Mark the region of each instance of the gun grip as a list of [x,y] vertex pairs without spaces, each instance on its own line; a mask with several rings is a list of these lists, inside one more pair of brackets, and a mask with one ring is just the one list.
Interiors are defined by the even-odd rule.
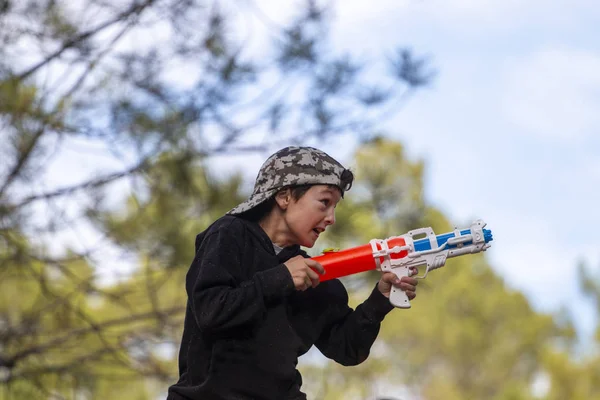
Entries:
[[[406,293],[406,292],[392,285],[392,287],[389,298],[391,304],[398,308],[402,308],[406,309],[411,308],[411,305]],[[393,271],[400,280],[404,276],[409,276],[409,269],[405,267],[401,267]]]

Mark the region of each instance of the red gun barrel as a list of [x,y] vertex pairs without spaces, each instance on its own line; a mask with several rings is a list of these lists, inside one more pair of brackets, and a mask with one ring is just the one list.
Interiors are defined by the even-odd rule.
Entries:
[[[330,251],[318,256],[312,257],[312,259],[318,262],[324,267],[326,274],[320,276],[320,281],[325,281],[366,271],[373,270],[377,268],[376,260],[373,256],[373,251],[371,244],[367,244],[339,251]],[[405,246],[406,242],[402,237],[387,239],[388,248],[392,248],[396,246]],[[404,258],[409,252],[405,250],[398,253],[389,254],[392,259]],[[377,250],[381,250],[381,245],[377,243]],[[380,257],[380,262],[384,261],[383,257]]]

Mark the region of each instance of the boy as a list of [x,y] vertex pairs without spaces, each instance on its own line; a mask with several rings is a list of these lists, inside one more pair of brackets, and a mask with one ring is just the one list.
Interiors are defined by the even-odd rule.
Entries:
[[256,399],[291,400],[307,399],[301,391],[302,379],[296,368],[298,357],[306,353],[314,344],[327,357],[343,365],[357,365],[366,359],[379,331],[381,321],[392,308],[388,299],[392,284],[405,290],[410,300],[415,297],[416,279],[404,276],[400,282],[393,273],[384,273],[368,298],[353,311],[348,305],[348,295],[342,283],[336,279],[320,283],[318,275],[326,273],[321,265],[310,258],[300,247],[312,248],[320,234],[335,221],[335,207],[352,184],[353,174],[330,156],[315,148],[294,146],[282,149],[268,158],[259,171],[253,193],[247,200],[216,221],[196,238],[196,255],[186,277],[188,300],[183,336],[179,356],[179,381],[169,388],[168,400]]

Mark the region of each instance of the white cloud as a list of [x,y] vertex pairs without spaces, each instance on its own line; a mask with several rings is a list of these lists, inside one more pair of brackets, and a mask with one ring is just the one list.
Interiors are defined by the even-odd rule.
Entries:
[[511,121],[526,132],[541,138],[563,141],[590,137],[597,132],[600,122],[600,53],[567,49],[548,49],[539,51],[520,59],[511,61],[506,65],[505,80],[505,91],[502,95],[502,110]]

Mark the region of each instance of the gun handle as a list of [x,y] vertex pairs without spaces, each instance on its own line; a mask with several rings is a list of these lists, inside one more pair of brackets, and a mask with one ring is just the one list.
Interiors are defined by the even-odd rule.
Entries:
[[[411,308],[411,305],[406,293],[406,292],[394,286],[392,286],[389,299],[391,304],[396,307],[406,309]],[[396,269],[393,271],[400,280],[404,276],[410,276],[409,268],[403,267]]]

